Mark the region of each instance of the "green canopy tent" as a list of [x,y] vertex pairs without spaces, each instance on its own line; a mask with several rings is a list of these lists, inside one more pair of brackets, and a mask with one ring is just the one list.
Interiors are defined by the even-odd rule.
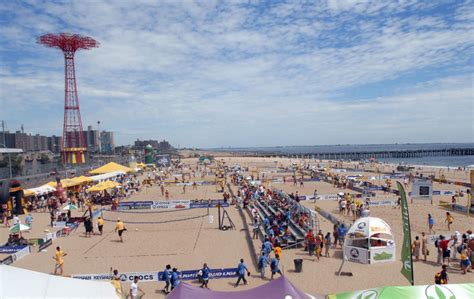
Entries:
[[397,286],[392,286],[362,290],[363,291],[348,292],[336,294],[332,294],[327,296],[328,299],[381,299],[404,298],[431,299],[456,299],[471,298],[474,293],[474,283],[470,283],[468,284],[456,284],[434,285]]

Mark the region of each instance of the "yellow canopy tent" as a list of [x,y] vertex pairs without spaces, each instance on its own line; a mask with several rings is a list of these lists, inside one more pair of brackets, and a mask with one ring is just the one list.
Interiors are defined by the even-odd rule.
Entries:
[[94,192],[102,191],[108,189],[112,189],[120,186],[120,184],[109,180],[102,182],[97,184],[93,186],[88,189],[89,191]]
[[123,171],[127,173],[132,172],[134,171],[132,169],[122,165],[118,164],[114,162],[110,162],[110,163],[104,165],[98,168],[91,171],[89,172],[92,174],[102,174],[119,171]]
[[140,168],[145,168],[146,166],[146,164],[142,163],[137,163],[137,165],[136,166]]
[[80,177],[75,177],[71,179],[75,181],[79,184],[82,184],[91,182],[94,180],[89,177],[83,176],[78,176]]
[[31,190],[27,189],[25,190],[24,191],[24,197],[28,197],[33,196],[36,194]]

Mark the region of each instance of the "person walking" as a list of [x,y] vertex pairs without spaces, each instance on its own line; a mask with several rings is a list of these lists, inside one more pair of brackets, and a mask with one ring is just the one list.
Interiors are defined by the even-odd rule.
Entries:
[[162,275],[162,279],[165,283],[165,287],[162,290],[162,291],[164,294],[168,294],[169,293],[169,289],[171,285],[171,274],[170,269],[171,271],[171,265],[167,264],[165,268]]
[[242,279],[244,283],[244,285],[246,285],[248,284],[246,278],[245,280],[245,275],[246,273],[249,277],[250,275],[250,273],[244,262],[244,259],[240,259],[240,263],[239,263],[237,268],[238,270],[238,279],[235,285],[236,288],[239,284]]
[[58,275],[58,270],[60,271],[59,275],[63,276],[64,262],[63,257],[64,257],[68,254],[64,252],[63,252],[59,246],[57,247],[56,248],[56,252],[54,257],[53,258],[56,262],[55,264],[54,275]]
[[428,222],[429,230],[429,234],[435,234],[435,232],[433,228],[435,223],[435,222],[431,214],[428,214]]
[[279,259],[276,257],[275,257],[271,260],[270,264],[271,274],[271,280],[273,280],[273,278],[276,273],[280,274],[280,276],[284,276],[283,275],[279,268]]
[[471,251],[469,247],[465,246],[462,247],[460,254],[460,262],[461,266],[462,274],[466,274],[466,272],[471,272],[470,266],[471,264],[470,259]]
[[120,239],[120,243],[121,241],[123,244],[123,239],[122,235],[123,233],[126,229],[123,222],[119,219],[117,219],[116,227],[115,228],[115,232],[118,232],[118,235]]
[[180,282],[180,273],[179,273],[177,268],[173,268],[172,270],[171,277],[171,290],[175,289],[179,284]]
[[[132,283],[130,288],[129,295],[131,299],[137,299],[142,297],[146,294],[145,293],[138,285],[139,278],[138,276],[134,276],[134,279]],[[139,291],[141,294],[141,296],[138,295]]]
[[266,267],[268,263],[268,259],[265,253],[266,252],[262,252],[259,261],[258,266],[261,274],[261,278],[263,278],[265,277],[265,273]]
[[209,276],[210,270],[206,262],[205,264],[204,262],[203,267],[201,270],[202,272],[202,279],[203,281],[200,287],[203,288],[209,288],[208,285],[209,280]]

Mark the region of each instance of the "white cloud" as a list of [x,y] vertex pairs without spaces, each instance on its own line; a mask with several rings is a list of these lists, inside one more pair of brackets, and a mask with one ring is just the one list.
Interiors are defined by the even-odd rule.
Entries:
[[[35,43],[36,37],[47,32],[71,31],[91,36],[101,42],[99,48],[76,53],[76,68],[84,127],[100,119],[105,128],[116,131],[118,143],[127,143],[136,138],[167,138],[176,144],[193,146],[403,142],[427,141],[473,141],[472,128],[462,119],[473,115],[472,54],[474,39],[472,32],[472,9],[469,4],[455,6],[453,15],[430,14],[433,3],[409,1],[325,1],[312,5],[293,2],[259,6],[246,2],[192,1],[137,1],[75,1],[71,3],[33,2],[29,5],[9,3],[0,12],[11,16],[7,26],[0,28],[0,91],[0,102],[9,116],[21,112],[26,118],[10,117],[9,123],[30,123],[43,133],[60,133],[62,119],[63,83],[62,57],[59,51],[45,48]],[[431,75],[411,85],[402,81],[408,75],[416,77],[417,72],[427,72]],[[363,90],[377,89],[374,96],[354,98],[348,90]],[[384,82],[397,81],[399,94],[384,90]],[[45,114],[49,125],[36,126],[35,113]]]

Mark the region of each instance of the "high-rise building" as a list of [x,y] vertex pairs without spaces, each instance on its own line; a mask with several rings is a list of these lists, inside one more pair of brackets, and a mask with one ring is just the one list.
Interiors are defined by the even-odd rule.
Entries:
[[115,147],[114,140],[114,136],[113,132],[103,131],[102,131],[100,135],[101,141],[101,152],[104,153],[110,154],[114,153]]

